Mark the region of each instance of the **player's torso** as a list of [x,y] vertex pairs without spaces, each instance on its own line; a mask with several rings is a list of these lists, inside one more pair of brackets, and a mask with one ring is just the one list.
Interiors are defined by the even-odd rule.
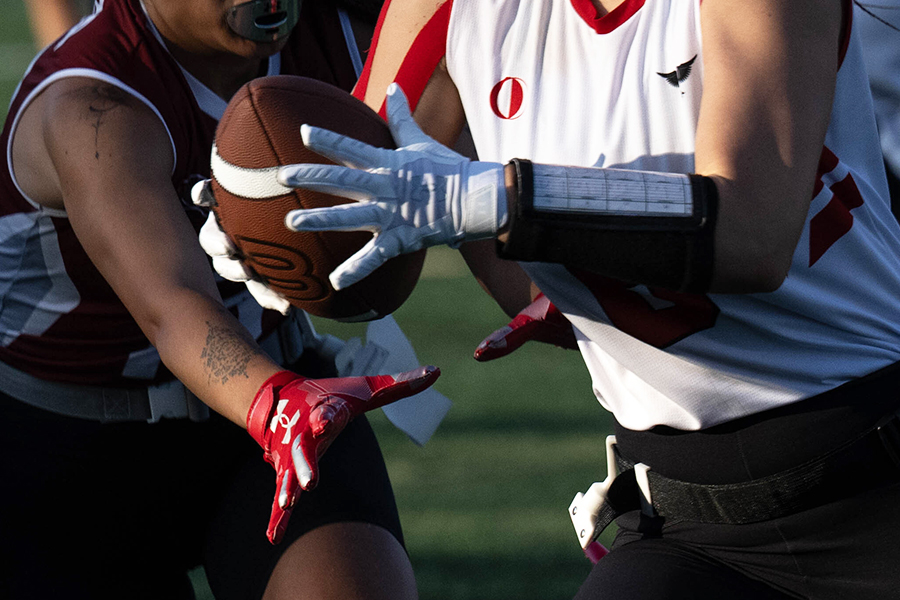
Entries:
[[[689,172],[693,166],[693,140],[702,89],[702,66],[696,1],[640,3],[629,0],[598,23],[590,23],[580,12],[593,9],[589,0],[455,1],[448,33],[447,58],[451,76],[457,83],[481,159],[505,161],[527,153],[537,162]],[[681,81],[672,78],[668,73],[682,73]]]
[[[625,285],[589,274],[573,274],[560,265],[523,264],[547,295],[568,315],[583,336],[582,348],[598,397],[628,427],[645,428],[660,423],[692,430],[811,395],[900,359],[900,231],[889,213],[880,177],[874,128],[868,117],[864,75],[853,43],[841,67],[833,118],[826,141],[816,192],[788,280],[775,294],[694,296]],[[448,30],[447,65],[459,90],[481,160],[502,161],[520,157],[547,163],[682,172],[693,171],[694,138],[703,88],[703,63],[699,0],[627,0],[603,19],[592,22],[590,0],[455,0]]]
[[[14,179],[9,159],[0,179],[0,360],[38,377],[74,383],[118,385],[169,377],[161,367],[158,354],[86,255],[72,229],[64,211],[47,209],[27,199]],[[209,156],[216,124],[227,104],[181,68],[164,47],[164,42],[145,14],[139,0],[103,0],[99,11],[88,17],[34,61],[14,97],[0,143],[6,151],[20,112],[48,85],[62,77],[88,77],[105,81],[140,99],[158,115],[169,134],[175,156],[171,181],[192,223],[199,228],[207,215],[189,202],[189,189],[195,181],[209,176]],[[283,66],[290,71],[320,78],[349,89],[356,77],[335,10],[330,17],[306,10],[312,23],[302,23],[303,29],[318,29],[301,42],[291,43],[282,54],[269,59],[266,74],[279,74]],[[259,336],[274,328],[278,315],[261,309],[241,285],[219,280],[222,296],[251,332]],[[342,54],[337,54],[317,37],[341,40]]]

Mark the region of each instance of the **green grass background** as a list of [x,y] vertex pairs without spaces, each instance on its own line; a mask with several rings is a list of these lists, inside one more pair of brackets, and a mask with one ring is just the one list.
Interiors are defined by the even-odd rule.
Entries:
[[[371,418],[380,439],[395,489],[409,551],[423,600],[558,599],[571,598],[590,568],[579,547],[566,510],[575,492],[604,476],[603,439],[610,429],[609,417],[592,396],[589,377],[577,353],[534,344],[502,360],[481,364],[471,359],[472,350],[485,335],[508,321],[468,274],[457,253],[443,248],[430,251],[422,279],[411,297],[395,316],[415,347],[421,363],[440,366],[443,374],[435,387],[454,401],[454,406],[432,440],[420,449],[388,423],[380,411]],[[0,107],[4,116],[16,83],[35,54],[21,0],[0,0]],[[363,327],[316,320],[317,328],[344,337],[362,335]],[[200,569],[192,573],[199,600],[212,599]]]

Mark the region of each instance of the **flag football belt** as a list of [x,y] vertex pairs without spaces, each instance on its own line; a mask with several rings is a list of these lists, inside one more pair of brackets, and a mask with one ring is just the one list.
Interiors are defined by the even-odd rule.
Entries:
[[[118,388],[60,383],[41,379],[0,362],[0,391],[29,405],[65,416],[104,422],[157,422],[163,418],[203,421],[209,417],[208,407],[179,381],[175,380],[147,387],[131,388]],[[291,310],[291,316],[284,320],[274,332],[258,343],[278,364],[287,365],[294,363],[303,352],[307,333],[312,330],[305,314]]]
[[582,546],[587,547],[615,519],[626,512],[640,510],[651,517],[661,517],[668,521],[690,521],[711,524],[747,524],[779,518],[862,492],[900,481],[900,412],[880,421],[876,426],[825,454],[799,465],[762,478],[727,484],[698,484],[672,479],[653,471],[650,466],[628,460],[619,453],[612,435],[606,440],[609,474],[604,482],[594,484],[586,494],[578,494],[570,507],[569,512]]

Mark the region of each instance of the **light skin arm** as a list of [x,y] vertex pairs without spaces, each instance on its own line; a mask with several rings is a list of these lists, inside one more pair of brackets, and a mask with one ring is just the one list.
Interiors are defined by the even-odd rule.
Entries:
[[720,197],[719,221],[716,230],[714,292],[769,292],[780,286],[787,274],[809,207],[818,163],[830,117],[838,64],[842,12],[840,0],[767,0],[751,3],[738,0],[706,0],[701,6],[701,23],[703,34],[704,92],[697,130],[695,164],[696,172],[714,178]]
[[30,22],[35,44],[38,48],[43,48],[58,38],[66,31],[78,22],[78,16],[73,0],[24,0]]
[[[808,212],[817,167],[829,121],[837,70],[842,18],[840,0],[763,0],[751,3],[734,0],[707,0],[701,6],[701,25],[703,33],[704,89],[696,136],[695,172],[715,180],[719,198],[711,291],[721,293],[751,293],[775,291],[785,279]],[[514,170],[507,166],[506,178],[510,204],[515,192]]]
[[206,259],[170,181],[173,157],[171,143],[161,121],[144,104],[115,87],[92,79],[65,79],[50,86],[28,111],[39,111],[39,119],[22,119],[38,125],[48,161],[31,161],[46,171],[44,181],[57,181],[57,197],[44,193],[45,204],[62,203],[74,230],[90,258],[116,292],[173,373],[212,408],[243,427],[254,394],[265,379],[282,369],[259,350],[252,337],[223,306]]
[[[807,214],[818,162],[829,120],[837,70],[842,13],[840,0],[762,0],[752,3],[735,0],[706,0],[701,6],[701,25],[703,33],[704,89],[696,137],[695,172],[715,180],[719,196],[719,213],[715,236],[715,263],[711,291],[725,293],[769,292],[778,288],[786,276]],[[446,71],[438,70],[430,83],[414,116],[425,131],[446,145],[454,140],[440,136],[453,129],[444,124],[448,116],[458,113],[458,93],[427,93],[435,85],[448,90],[454,85]],[[408,44],[394,42],[384,51],[377,47],[366,102],[380,107],[380,91],[391,79]],[[392,30],[389,12],[382,33],[383,39],[403,39],[403,32],[424,19],[420,16],[397,16]],[[418,6],[425,12],[436,0],[412,0],[406,3],[395,1],[390,8],[396,14]],[[515,182],[511,168],[507,170],[507,190],[511,201],[515,196]],[[476,268],[483,273],[491,270],[494,260],[485,257]]]

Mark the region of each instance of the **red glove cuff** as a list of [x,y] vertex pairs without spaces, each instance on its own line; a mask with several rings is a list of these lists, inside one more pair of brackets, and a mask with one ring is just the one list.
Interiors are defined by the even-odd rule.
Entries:
[[265,438],[265,433],[270,421],[273,409],[274,401],[279,390],[290,382],[304,378],[292,372],[284,370],[277,373],[268,378],[259,389],[256,394],[247,415],[247,431],[267,453],[268,451]]

